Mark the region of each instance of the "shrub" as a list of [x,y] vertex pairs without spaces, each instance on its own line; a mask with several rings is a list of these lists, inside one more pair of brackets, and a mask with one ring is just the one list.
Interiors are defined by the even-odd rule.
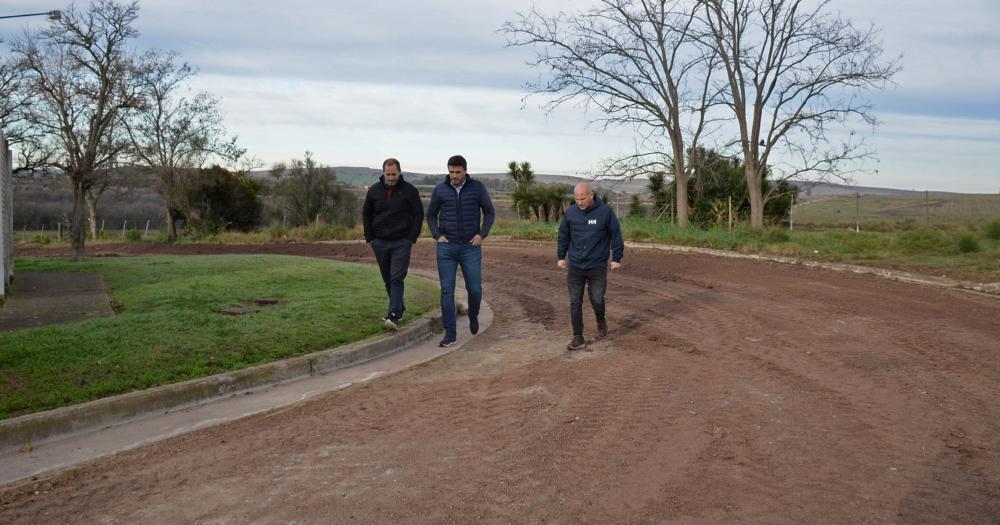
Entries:
[[347,237],[347,228],[341,224],[322,224],[320,225],[307,228],[305,234],[306,239],[312,241],[339,240]]
[[51,237],[47,234],[35,234],[32,238],[32,242],[35,243],[45,245],[49,244],[51,241]]
[[985,231],[985,235],[988,239],[995,240],[1000,240],[1000,220],[995,220],[987,224]]
[[971,253],[980,251],[980,247],[978,239],[972,233],[965,233],[960,236],[958,240],[958,248],[960,253]]
[[927,253],[939,253],[947,250],[948,243],[948,235],[936,229],[917,229],[899,234],[898,239],[898,244],[901,251],[908,254]]
[[268,236],[271,241],[287,240],[287,229],[280,224],[273,224],[267,229]]
[[187,199],[190,205],[185,215],[187,231],[201,235],[217,234],[227,229],[250,231],[254,229],[260,220],[262,209],[260,195],[262,188],[260,183],[241,172],[234,173],[214,164],[211,168],[199,170],[196,179],[187,190]]
[[642,203],[641,198],[638,194],[632,194],[628,215],[631,218],[644,218],[646,214],[646,210]]
[[131,242],[136,242],[141,241],[143,237],[142,232],[137,229],[133,228],[128,230],[126,234],[126,239]]

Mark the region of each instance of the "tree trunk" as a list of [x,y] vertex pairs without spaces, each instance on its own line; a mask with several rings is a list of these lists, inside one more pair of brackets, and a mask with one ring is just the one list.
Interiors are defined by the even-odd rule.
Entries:
[[675,166],[675,183],[677,222],[678,227],[687,227],[689,210],[688,205],[688,192],[687,175],[684,170],[683,165]]
[[762,229],[764,224],[764,200],[762,190],[762,179],[761,174],[762,168],[749,165],[747,165],[745,170],[751,207],[751,227],[754,229]]
[[167,205],[166,208],[166,230],[167,238],[168,242],[172,242],[176,241],[177,233],[175,223],[176,219],[175,215],[174,210],[171,206]]
[[85,232],[83,224],[85,218],[86,200],[86,190],[82,179],[73,177],[74,199],[74,204],[72,212],[72,233],[71,237],[72,255],[72,261],[77,262],[83,261],[85,256]]
[[99,238],[97,223],[97,203],[92,191],[89,190],[85,192],[85,198],[88,212],[90,231],[92,240],[96,242]]

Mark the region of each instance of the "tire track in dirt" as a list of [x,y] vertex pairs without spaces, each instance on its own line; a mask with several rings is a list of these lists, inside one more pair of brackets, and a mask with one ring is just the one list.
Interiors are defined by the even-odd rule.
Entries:
[[[376,523],[645,522],[990,522],[1000,515],[1000,425],[998,352],[1000,305],[977,297],[858,276],[765,263],[629,250],[623,270],[609,274],[608,307],[611,337],[591,342],[587,352],[565,353],[570,330],[564,270],[556,269],[552,247],[503,244],[484,248],[486,294],[495,311],[494,325],[456,353],[398,374],[274,412],[187,435],[0,492],[0,521],[238,522],[319,521]],[[286,253],[372,262],[364,245],[234,247],[241,253]],[[433,245],[420,242],[414,252],[414,268],[434,273]],[[230,247],[178,247],[204,254]],[[593,336],[593,317],[585,300],[586,330]]]

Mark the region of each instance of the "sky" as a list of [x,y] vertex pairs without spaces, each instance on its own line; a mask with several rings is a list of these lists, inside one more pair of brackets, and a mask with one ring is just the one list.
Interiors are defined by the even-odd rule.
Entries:
[[[632,128],[603,129],[590,123],[598,116],[572,104],[548,113],[539,107],[546,101],[538,96],[526,97],[525,84],[545,73],[525,65],[535,54],[530,48],[511,48],[497,28],[533,6],[545,14],[578,11],[587,3],[581,0],[367,0],[285,0],[278,2],[219,0],[141,0],[137,26],[141,33],[136,47],[173,49],[200,71],[193,86],[219,96],[228,129],[265,165],[302,157],[307,149],[323,165],[379,167],[386,156],[399,158],[405,172],[444,173],[447,157],[460,153],[468,159],[470,173],[505,171],[508,160],[530,161],[538,173],[587,176],[598,171],[604,160],[634,151],[638,137]],[[1000,3],[995,0],[953,0],[946,5],[934,0],[871,2],[867,0],[832,0],[830,8],[862,27],[880,27],[886,58],[901,56],[902,69],[887,90],[868,94],[880,126],[855,128],[878,157],[859,167],[851,182],[863,186],[984,193],[1000,192],[1000,31]],[[66,8],[60,1],[13,0],[0,5],[0,16]],[[8,40],[23,27],[47,23],[43,17],[0,21],[0,39]]]

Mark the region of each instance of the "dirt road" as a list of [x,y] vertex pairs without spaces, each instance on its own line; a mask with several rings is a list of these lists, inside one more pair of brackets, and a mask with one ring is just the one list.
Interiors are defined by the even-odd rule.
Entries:
[[[608,296],[611,335],[577,354],[564,351],[570,334],[564,273],[554,265],[553,247],[497,243],[485,248],[486,294],[496,314],[493,326],[460,351],[406,372],[282,410],[189,434],[36,480],[0,489],[0,522],[9,523],[721,523],[1000,523],[1000,299],[779,264],[627,250],[624,269],[611,275]],[[118,253],[288,253],[370,262],[362,245],[178,246],[94,247]],[[432,245],[421,242],[415,254],[415,265],[433,269]],[[588,339],[594,339],[594,322],[586,307]]]

